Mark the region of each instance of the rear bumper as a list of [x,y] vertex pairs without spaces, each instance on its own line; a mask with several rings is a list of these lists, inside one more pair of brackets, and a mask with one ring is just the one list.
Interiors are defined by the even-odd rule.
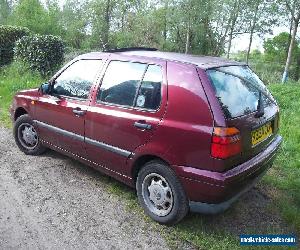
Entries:
[[222,211],[226,209],[244,193],[253,187],[258,180],[264,175],[269,167],[271,167],[274,159],[282,141],[282,136],[277,135],[265,150],[246,162],[234,168],[222,173],[204,170],[188,167],[174,166],[175,170],[180,178],[189,199],[191,211],[214,214]]

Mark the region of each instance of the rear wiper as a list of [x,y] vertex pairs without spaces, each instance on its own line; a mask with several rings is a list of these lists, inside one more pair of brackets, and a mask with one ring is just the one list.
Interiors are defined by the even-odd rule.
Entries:
[[264,114],[264,107],[262,95],[261,90],[259,93],[259,96],[257,108],[257,112],[255,114],[255,118],[258,118],[263,116]]

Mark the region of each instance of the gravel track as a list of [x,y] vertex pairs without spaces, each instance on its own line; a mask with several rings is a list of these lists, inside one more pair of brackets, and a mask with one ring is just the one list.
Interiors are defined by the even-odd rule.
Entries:
[[69,158],[49,150],[46,154],[37,157],[27,156],[20,152],[15,144],[10,130],[0,127],[0,249],[167,249],[168,247],[162,236],[158,233],[139,216],[126,210],[126,205],[124,201],[107,191],[107,186],[102,175],[94,170]]

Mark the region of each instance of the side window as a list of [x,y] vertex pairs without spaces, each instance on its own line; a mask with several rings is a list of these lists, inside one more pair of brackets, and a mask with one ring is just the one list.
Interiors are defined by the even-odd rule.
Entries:
[[80,98],[84,99],[88,98],[89,93],[96,76],[100,69],[101,65],[101,60],[79,60],[71,65],[64,71],[62,73],[56,80],[52,92],[53,94]]
[[161,91],[162,75],[162,71],[160,66],[154,65],[149,65],[144,77],[140,88],[138,94],[136,101],[136,106],[140,108],[150,109],[151,110],[155,110],[159,108],[161,100]]
[[128,106],[133,106],[136,94],[138,90],[139,85],[147,66],[147,64],[127,62],[117,61],[112,61],[109,65],[104,76],[100,90],[98,93],[97,99],[103,102],[108,103],[121,105]]

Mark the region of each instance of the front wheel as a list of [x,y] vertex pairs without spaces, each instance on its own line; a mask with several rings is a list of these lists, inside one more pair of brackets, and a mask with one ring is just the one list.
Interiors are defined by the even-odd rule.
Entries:
[[187,213],[189,209],[188,200],[182,186],[174,172],[164,163],[160,161],[152,161],[145,164],[139,172],[136,185],[137,193],[139,202],[149,216],[154,220],[162,224],[174,224],[180,221]]
[[26,154],[31,155],[38,155],[43,153],[46,149],[41,143],[39,137],[38,133],[30,116],[26,114],[26,115],[19,116],[15,122],[13,132],[16,143],[20,150]]

